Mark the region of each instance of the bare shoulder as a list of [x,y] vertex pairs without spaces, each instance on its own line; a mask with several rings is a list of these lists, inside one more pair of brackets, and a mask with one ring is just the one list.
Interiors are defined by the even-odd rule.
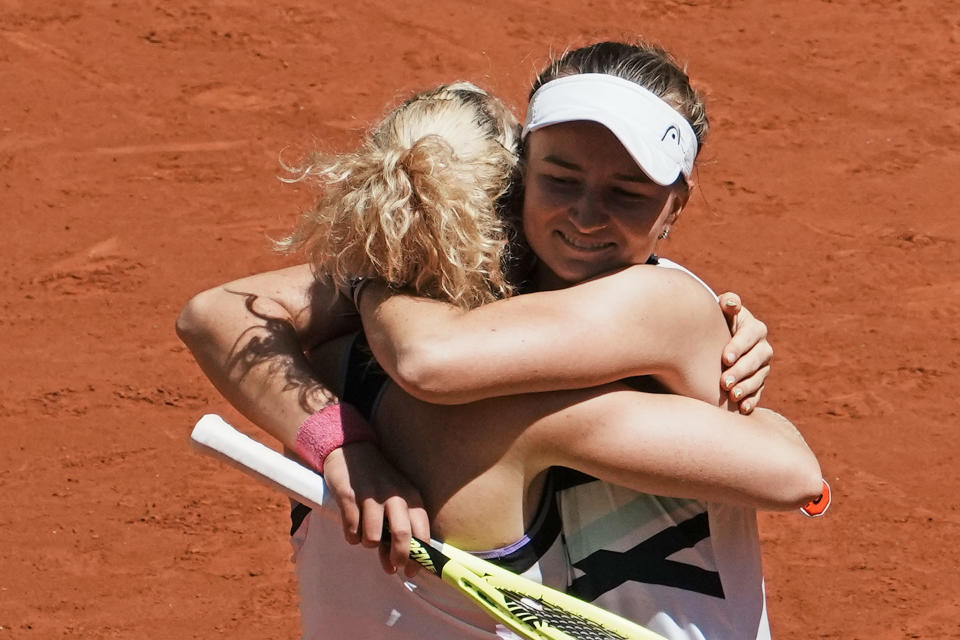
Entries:
[[673,262],[666,265],[634,265],[601,277],[591,282],[606,289],[612,294],[632,304],[647,307],[655,305],[664,307],[670,310],[676,315],[683,311],[702,310],[716,311],[718,317],[722,317],[713,291],[696,275]]
[[654,372],[657,380],[675,392],[715,404],[722,400],[719,388],[721,352],[730,335],[726,321],[714,294],[699,278],[684,269],[645,265],[637,265],[611,276],[617,279],[616,291],[610,291],[608,295],[617,295],[629,301],[626,311],[622,309],[617,313],[644,327],[635,329],[636,339],[645,339],[657,345],[656,355],[661,366]]

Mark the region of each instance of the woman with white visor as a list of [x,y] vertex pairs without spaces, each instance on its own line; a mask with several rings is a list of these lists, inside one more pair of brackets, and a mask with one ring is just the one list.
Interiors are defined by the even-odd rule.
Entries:
[[[569,52],[547,68],[534,85],[524,129],[522,222],[524,235],[536,258],[532,286],[542,293],[508,299],[465,311],[408,296],[389,295],[383,287],[360,298],[367,338],[382,367],[409,393],[434,403],[465,402],[517,393],[588,387],[643,375],[674,392],[718,405],[727,399],[715,381],[721,364],[702,313],[713,294],[676,265],[653,255],[658,241],[666,238],[689,197],[694,162],[708,126],[704,105],[678,66],[656,47],[603,43]],[[635,493],[601,482],[582,482],[582,476],[558,492],[573,593],[639,621],[671,637],[766,637],[769,633],[765,612],[760,551],[754,512],[723,492],[707,501],[673,499]]]

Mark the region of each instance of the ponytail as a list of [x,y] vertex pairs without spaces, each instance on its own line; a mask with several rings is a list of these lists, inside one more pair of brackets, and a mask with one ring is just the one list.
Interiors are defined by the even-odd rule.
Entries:
[[[490,111],[478,111],[477,105],[494,99],[476,90],[442,88],[412,100],[390,114],[357,152],[327,159],[317,156],[304,168],[297,170],[298,179],[318,183],[322,195],[314,207],[306,213],[292,235],[276,244],[282,250],[306,249],[316,275],[344,290],[355,277],[378,278],[397,288],[411,288],[419,295],[447,300],[466,309],[513,293],[503,270],[508,257],[508,233],[497,202],[510,185],[517,162],[515,153],[502,142],[500,121],[492,128]],[[507,123],[512,141],[514,133],[512,115]]]

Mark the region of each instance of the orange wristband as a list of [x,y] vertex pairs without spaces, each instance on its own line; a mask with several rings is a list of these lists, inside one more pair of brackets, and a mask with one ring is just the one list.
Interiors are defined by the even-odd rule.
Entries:
[[820,496],[803,507],[801,507],[801,512],[810,517],[819,517],[824,515],[829,507],[832,500],[831,489],[826,480],[822,480],[822,492]]

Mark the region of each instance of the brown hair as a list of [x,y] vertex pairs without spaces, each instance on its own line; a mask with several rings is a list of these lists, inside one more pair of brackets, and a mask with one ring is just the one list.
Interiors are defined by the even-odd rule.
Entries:
[[670,54],[659,46],[644,42],[633,44],[618,42],[601,42],[566,52],[550,63],[535,80],[530,96],[545,83],[564,76],[586,73],[598,73],[616,76],[633,82],[649,90],[665,101],[687,119],[694,130],[699,148],[704,144],[709,127],[709,123],[703,98],[692,86],[684,69]]

